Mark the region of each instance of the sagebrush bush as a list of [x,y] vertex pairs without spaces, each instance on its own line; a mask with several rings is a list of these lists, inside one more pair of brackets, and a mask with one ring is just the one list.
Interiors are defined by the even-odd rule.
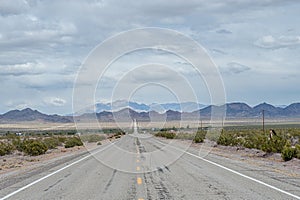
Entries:
[[103,135],[99,135],[95,134],[89,135],[88,134],[80,136],[80,139],[84,142],[92,143],[101,141],[107,138]]
[[277,136],[272,139],[266,139],[266,141],[262,145],[261,150],[262,150],[268,153],[281,153],[283,149],[287,142],[287,140],[283,138],[279,137],[278,138]]
[[169,139],[174,139],[176,137],[176,133],[172,132],[163,131],[160,131],[154,135],[158,137],[163,137]]
[[26,154],[32,156],[37,156],[43,154],[45,154],[48,149],[46,145],[41,141],[39,140],[35,140],[32,139],[28,140],[24,140],[22,144],[22,151]]
[[68,137],[63,136],[59,136],[58,139],[59,142],[64,143],[66,142],[67,138]]
[[83,144],[81,140],[79,139],[81,138],[75,137],[69,137],[65,142],[65,148],[71,148],[77,146],[83,146]]
[[206,136],[206,132],[202,130],[201,130],[197,131],[197,132],[193,140],[195,143],[200,143],[204,142],[205,136]]
[[19,151],[22,152],[23,150],[23,141],[19,138],[21,137],[16,137],[12,139],[12,143],[15,148]]
[[296,144],[295,147],[295,156],[294,154],[295,158],[296,158],[300,159],[300,145],[298,144]]
[[1,142],[0,143],[0,156],[5,156],[3,155],[11,154],[14,150],[15,149],[13,145],[9,143]]
[[61,143],[57,137],[48,137],[50,138],[45,138],[43,141],[45,145],[46,145],[48,149],[53,149],[57,148],[57,147],[62,145],[62,141]]
[[235,134],[231,133],[228,133],[225,131],[223,129],[218,139],[217,144],[227,146],[235,146],[239,144],[238,139],[237,141],[237,136]]
[[296,153],[296,149],[289,146],[285,146],[282,151],[281,153],[281,157],[282,157],[284,161],[288,161],[292,159],[295,155]]

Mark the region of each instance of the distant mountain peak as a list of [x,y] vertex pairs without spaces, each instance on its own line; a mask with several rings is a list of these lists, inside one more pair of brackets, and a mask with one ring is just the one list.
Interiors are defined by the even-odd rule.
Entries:
[[60,122],[64,123],[69,122],[73,122],[72,117],[61,116],[57,115],[50,115],[44,114],[38,111],[39,110],[34,110],[30,108],[24,108],[26,109],[18,110],[14,110],[7,112],[2,115],[0,115],[0,122],[13,122],[32,121],[37,121],[52,122],[56,122],[60,123]]

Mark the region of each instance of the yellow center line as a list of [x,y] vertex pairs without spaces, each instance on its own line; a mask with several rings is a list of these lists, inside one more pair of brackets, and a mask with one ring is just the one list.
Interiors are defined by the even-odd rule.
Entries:
[[143,198],[139,198],[138,200],[145,200]]
[[138,165],[136,169],[138,171],[140,171],[140,167]]
[[135,161],[138,163],[141,161],[138,159]]
[[137,184],[140,185],[142,184],[142,180],[139,176],[137,179]]

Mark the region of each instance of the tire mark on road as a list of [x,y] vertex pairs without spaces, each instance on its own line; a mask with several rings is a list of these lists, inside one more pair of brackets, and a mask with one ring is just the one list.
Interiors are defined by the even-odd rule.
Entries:
[[118,170],[114,169],[113,173],[110,179],[106,185],[104,189],[104,192],[102,193],[106,193],[110,186],[111,186],[112,182],[113,181],[117,171]]
[[63,179],[59,179],[59,180],[55,182],[55,183],[51,185],[46,189],[44,190],[45,192],[49,190],[54,187],[54,186],[58,184],[62,181],[63,181]]

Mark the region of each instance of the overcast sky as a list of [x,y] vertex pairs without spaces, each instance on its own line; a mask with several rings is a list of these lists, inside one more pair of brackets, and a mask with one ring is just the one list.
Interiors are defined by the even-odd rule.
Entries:
[[[72,113],[72,94],[74,81],[77,73],[85,59],[94,48],[106,39],[122,31],[138,28],[149,27],[156,27],[172,29],[180,32],[193,39],[203,46],[220,71],[225,89],[227,102],[243,102],[254,105],[264,102],[280,105],[287,105],[291,103],[300,101],[300,58],[300,28],[299,24],[300,14],[300,0],[294,0],[181,0],[163,1],[159,0],[143,1],[99,0],[81,1],[70,1],[54,0],[50,1],[22,0],[0,0],[0,114],[12,109],[20,109],[28,107],[48,113],[57,113],[61,114]],[[195,77],[192,67],[183,60],[173,55],[157,50],[145,50],[138,52],[133,52],[115,61],[108,72],[100,81],[99,89],[96,96],[97,101],[106,101],[110,98],[109,93],[117,82],[117,77],[123,76],[128,68],[151,63],[158,63],[162,65],[147,68],[147,74],[142,67],[128,74],[127,79],[121,79],[129,85],[130,81],[137,83],[136,76],[154,83],[157,79],[168,80],[171,85],[180,88],[184,84],[175,78],[183,76],[192,82],[200,103],[210,104],[209,95],[201,78]],[[131,100],[147,103],[174,101],[174,95],[165,88],[153,84],[133,92]],[[165,65],[175,67],[177,72],[184,74],[174,75],[170,79],[170,73]],[[186,95],[185,101],[194,100]]]

